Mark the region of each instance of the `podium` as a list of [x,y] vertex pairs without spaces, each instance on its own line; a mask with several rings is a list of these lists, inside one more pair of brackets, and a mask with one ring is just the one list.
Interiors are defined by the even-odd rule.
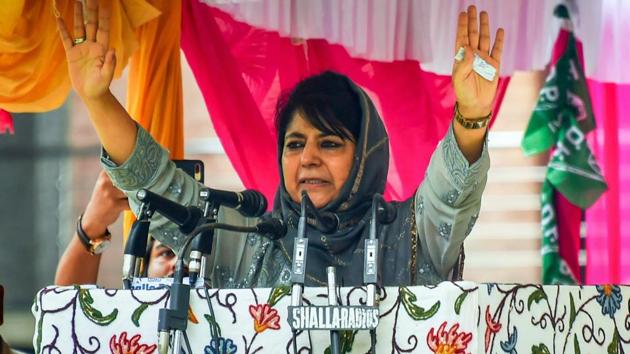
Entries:
[[[471,282],[445,282],[435,286],[387,287],[381,290],[380,319],[377,330],[377,353],[448,353],[461,351],[467,353],[614,353],[630,352],[630,286],[605,285],[599,286],[544,286],[533,284],[479,284]],[[156,353],[158,310],[166,306],[169,294],[167,289],[147,290],[122,290],[100,289],[93,287],[46,287],[38,292],[32,309],[36,324],[33,342],[36,353]],[[207,298],[204,289],[192,289],[191,294],[187,333],[193,353],[227,354],[246,353],[293,353],[293,340],[287,308],[290,304],[289,288],[270,289],[209,289]],[[301,353],[325,353],[330,341],[329,331],[305,331],[297,334],[297,346]],[[369,331],[346,331],[341,334],[341,352],[366,353],[370,347]],[[360,305],[365,303],[366,293],[363,288],[341,288],[339,292],[341,305]],[[327,288],[305,288],[304,303],[311,305],[327,305]],[[219,337],[211,339],[209,326],[216,326]],[[210,316],[208,299],[212,304],[216,318]],[[320,317],[309,321],[324,321]]]

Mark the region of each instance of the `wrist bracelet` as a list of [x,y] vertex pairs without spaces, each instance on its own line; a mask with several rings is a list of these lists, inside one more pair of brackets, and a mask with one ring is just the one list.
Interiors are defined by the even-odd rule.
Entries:
[[459,111],[457,102],[455,105],[455,120],[465,128],[468,129],[478,129],[486,127],[492,115],[491,111],[487,116],[476,118],[471,118],[473,119],[463,117]]

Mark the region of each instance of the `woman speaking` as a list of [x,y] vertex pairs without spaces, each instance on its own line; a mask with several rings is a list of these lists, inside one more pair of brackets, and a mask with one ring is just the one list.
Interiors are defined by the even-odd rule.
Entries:
[[[340,226],[330,234],[321,233],[309,226],[309,254],[306,273],[306,285],[315,286],[326,285],[326,266],[335,266],[341,284],[348,286],[358,285],[362,282],[364,241],[368,236],[372,195],[384,192],[389,161],[388,137],[378,113],[366,93],[345,76],[330,71],[304,79],[278,101],[276,120],[280,178],[271,215],[283,220],[288,227],[288,234],[280,240],[270,240],[254,233],[238,239],[227,233],[216,233],[211,264],[211,278],[213,287],[270,287],[289,283],[293,245],[300,208],[301,193],[305,190],[317,209],[336,214]],[[433,284],[448,279],[464,241],[477,219],[489,164],[486,142],[486,127],[491,115],[491,106],[497,90],[498,76],[504,34],[502,28],[498,30],[491,48],[488,13],[481,12],[478,18],[475,6],[459,14],[452,78],[457,101],[453,121],[447,133],[434,152],[423,182],[411,199],[394,203],[397,213],[394,222],[380,229],[381,285]],[[72,86],[88,108],[90,119],[104,148],[102,162],[114,184],[128,195],[132,210],[138,210],[137,190],[144,188],[186,205],[199,205],[199,189],[203,187],[169,161],[167,151],[157,144],[143,128],[137,125],[110,91],[116,58],[109,46],[109,9],[89,0],[85,22],[81,4],[76,2],[73,34],[69,33],[62,19],[58,19],[58,26],[65,49]],[[152,218],[152,236],[173,248],[179,248],[184,240],[173,225],[157,215]],[[234,224],[249,225],[256,222],[223,209],[219,219]],[[486,71],[478,70],[479,62]]]

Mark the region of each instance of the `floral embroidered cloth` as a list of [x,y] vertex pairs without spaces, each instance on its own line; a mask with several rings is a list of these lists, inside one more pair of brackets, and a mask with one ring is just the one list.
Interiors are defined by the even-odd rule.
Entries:
[[[437,286],[385,287],[380,307],[380,321],[377,330],[377,352],[384,353],[621,353],[630,351],[630,286],[603,285],[599,286],[544,286],[532,284],[476,284],[471,282],[444,283]],[[33,308],[36,324],[34,343],[36,353],[157,353],[157,312],[166,305],[169,295],[167,290],[113,290],[92,288],[46,287],[37,294]],[[193,353],[215,354],[256,353],[293,353],[293,337],[287,319],[287,306],[291,303],[288,288],[267,289],[210,290],[196,289],[191,292],[187,334]],[[329,353],[330,335],[326,330],[297,333],[297,348],[302,352]],[[365,353],[369,350],[370,338],[368,331],[351,332],[345,331],[340,335],[342,352]],[[338,296],[343,305],[356,305],[365,300],[365,291],[361,288],[341,288]],[[304,295],[305,304],[326,305],[326,288],[306,288]],[[212,305],[215,318],[209,310],[208,299]],[[211,339],[211,331],[217,334]]]

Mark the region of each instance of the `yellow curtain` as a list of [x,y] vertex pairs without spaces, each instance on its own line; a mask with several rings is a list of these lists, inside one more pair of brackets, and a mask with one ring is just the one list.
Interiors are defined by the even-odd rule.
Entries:
[[[138,49],[131,58],[128,88],[127,105],[128,112],[137,121],[163,146],[171,152],[171,159],[183,159],[183,101],[180,56],[180,40],[181,0],[151,0],[151,4],[163,14],[158,19],[142,26],[138,32],[139,45]],[[125,241],[134,219],[132,212],[125,212]]]
[[[10,112],[40,112],[52,110],[63,104],[70,90],[70,85],[64,51],[56,29],[55,13],[61,15],[68,23],[68,28],[72,29],[73,9],[74,0],[0,0],[0,108]],[[116,77],[120,76],[130,56],[139,45],[134,32],[136,28],[159,15],[158,11],[145,0],[109,0],[112,10],[110,44],[116,51],[117,59]]]
[[[129,114],[149,131],[158,142],[171,151],[171,158],[183,158],[183,104],[180,59],[180,36],[181,2],[173,0],[104,0],[110,3],[112,15],[110,25],[110,45],[116,50],[117,64],[115,77],[119,77],[129,60],[130,67],[127,102]],[[55,14],[63,16],[70,30],[73,26],[73,5],[75,0],[0,0],[0,108],[10,112],[40,112],[52,110],[63,104],[71,88],[62,44],[56,31]],[[125,236],[131,226],[133,214],[125,213]]]
[[[171,158],[183,158],[183,104],[180,59],[180,36],[181,2],[172,0],[106,0],[111,5],[110,44],[116,50],[117,64],[115,77],[119,77],[129,60],[131,66],[128,85],[127,108],[131,116],[150,132],[158,142],[171,151]],[[73,26],[73,5],[75,0],[0,0],[0,108],[10,112],[40,112],[52,110],[63,104],[71,88],[62,44],[56,31],[55,14],[63,16],[70,30]],[[133,214],[125,213],[125,236],[131,226]]]

